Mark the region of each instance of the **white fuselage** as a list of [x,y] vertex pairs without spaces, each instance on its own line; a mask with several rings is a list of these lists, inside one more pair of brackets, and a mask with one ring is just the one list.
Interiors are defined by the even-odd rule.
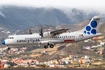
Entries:
[[48,36],[44,37],[42,37],[37,33],[33,34],[21,35],[13,35],[9,36],[6,40],[5,38],[5,45],[36,45],[41,44],[54,43],[54,44],[61,43],[71,43],[83,40],[88,38],[92,38],[92,37],[100,35],[101,34],[92,35],[94,34],[90,35],[82,34],[78,31],[74,32],[68,33],[70,32],[68,32],[53,36],[53,37]]

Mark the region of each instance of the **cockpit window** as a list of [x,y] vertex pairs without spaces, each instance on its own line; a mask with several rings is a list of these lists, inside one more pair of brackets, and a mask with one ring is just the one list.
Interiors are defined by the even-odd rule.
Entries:
[[14,39],[14,37],[8,37],[8,39]]

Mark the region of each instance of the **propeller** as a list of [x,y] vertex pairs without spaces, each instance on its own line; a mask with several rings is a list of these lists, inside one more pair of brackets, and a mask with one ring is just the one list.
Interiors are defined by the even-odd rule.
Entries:
[[43,30],[42,27],[39,31],[40,36],[43,37]]
[[32,30],[30,28],[28,31],[29,34],[32,34]]

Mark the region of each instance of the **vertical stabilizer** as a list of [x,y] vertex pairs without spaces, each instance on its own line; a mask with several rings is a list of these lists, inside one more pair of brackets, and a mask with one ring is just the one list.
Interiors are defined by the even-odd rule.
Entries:
[[87,35],[94,34],[94,36],[97,32],[96,29],[99,23],[100,17],[98,16],[96,16],[92,18],[88,25],[84,28],[82,30],[84,34],[89,34]]

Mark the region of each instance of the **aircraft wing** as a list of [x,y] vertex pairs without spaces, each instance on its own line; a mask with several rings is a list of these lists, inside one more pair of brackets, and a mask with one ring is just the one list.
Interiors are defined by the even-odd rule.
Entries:
[[61,30],[52,31],[49,33],[53,36],[58,35],[63,33],[66,32],[68,32],[66,31],[70,29],[59,29]]

